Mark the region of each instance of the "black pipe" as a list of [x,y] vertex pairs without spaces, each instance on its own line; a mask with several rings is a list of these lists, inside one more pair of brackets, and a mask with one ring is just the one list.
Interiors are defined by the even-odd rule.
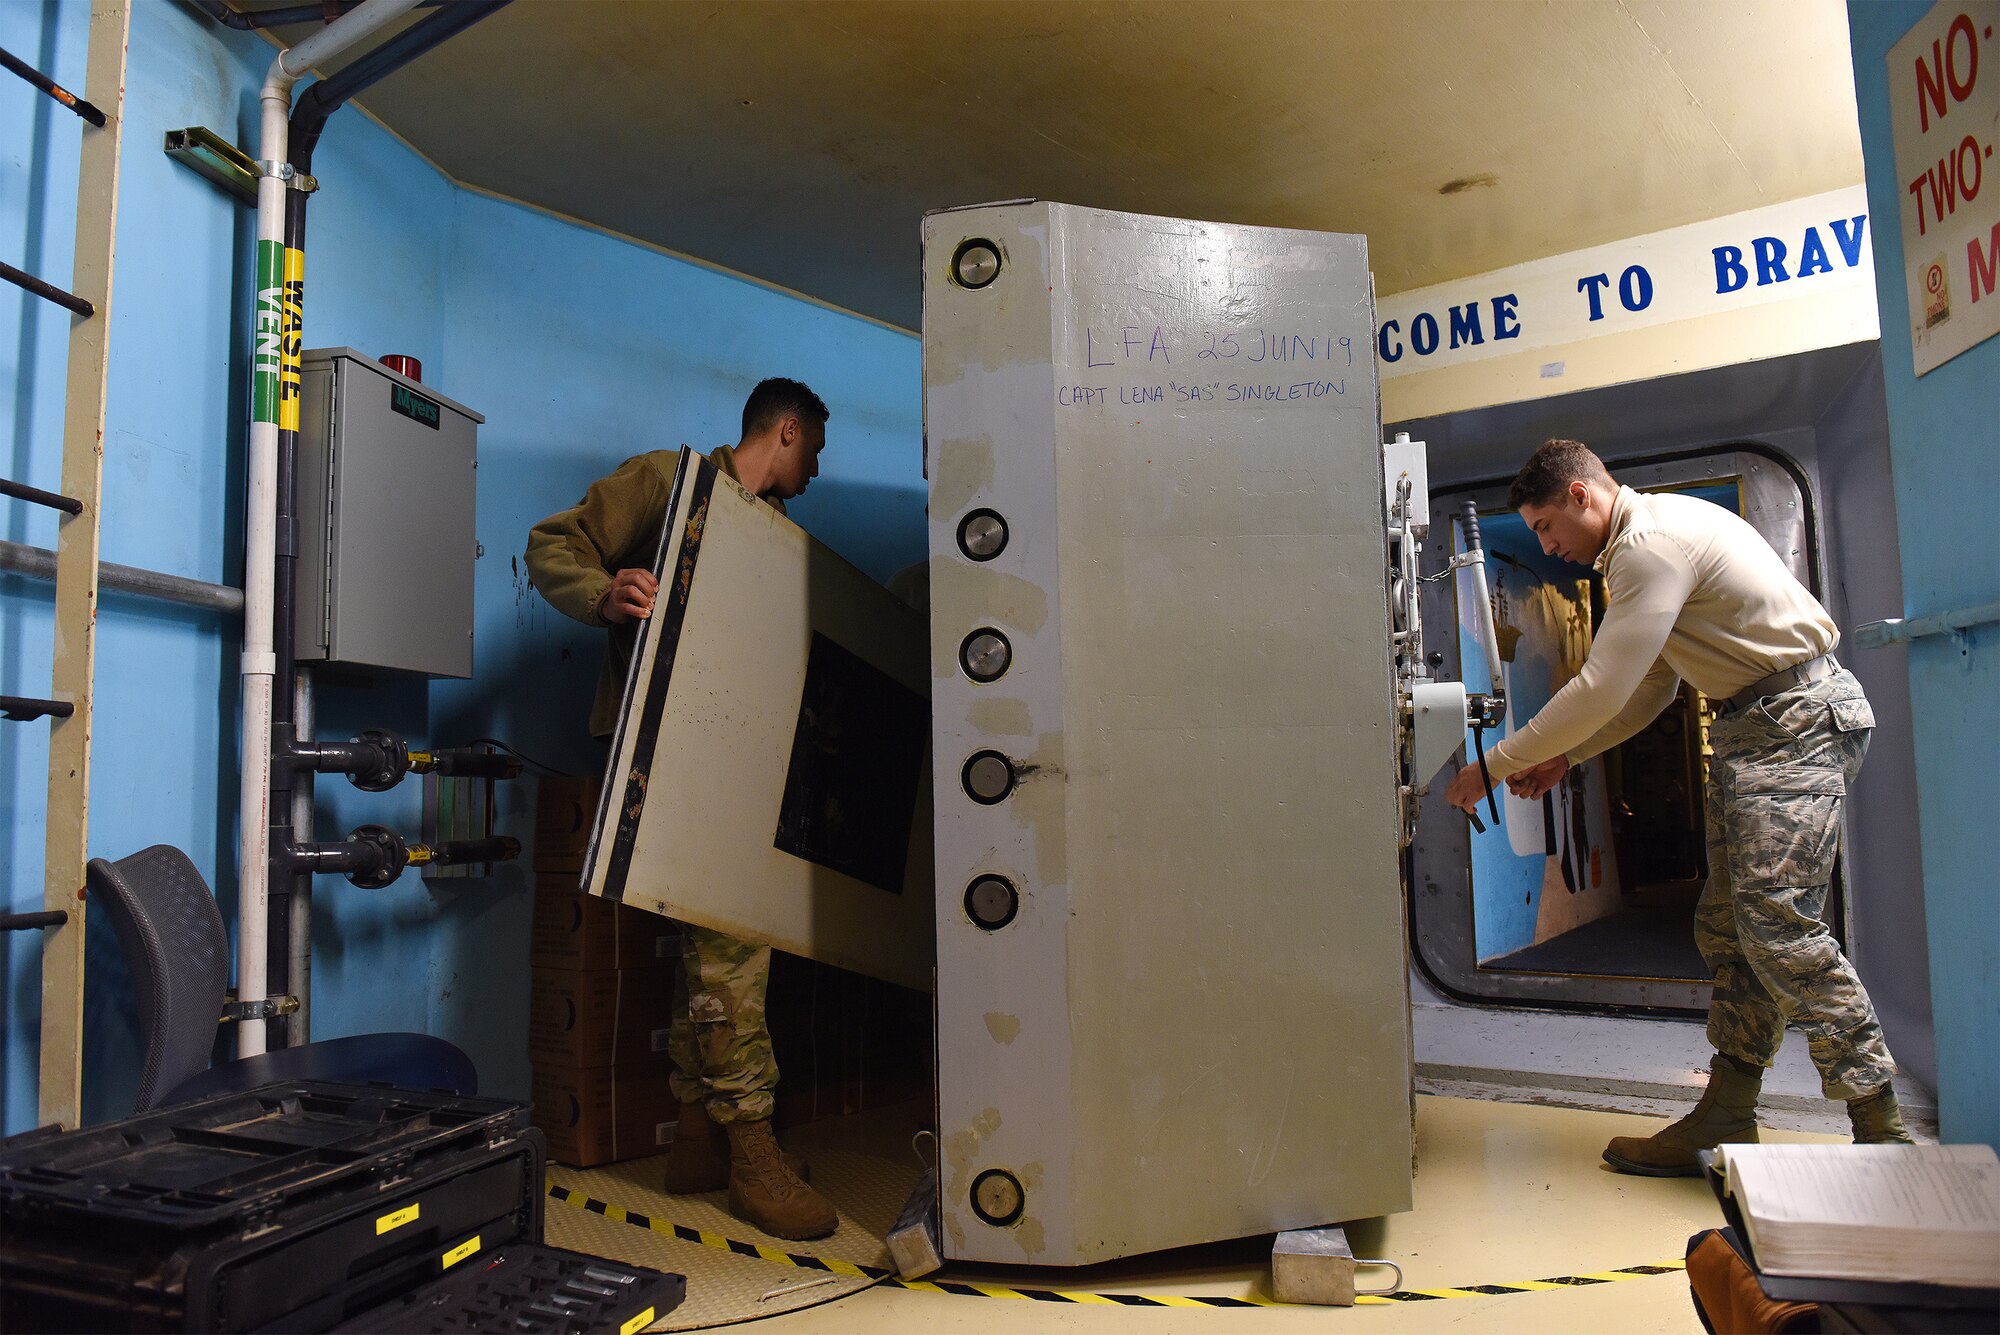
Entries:
[[[236,30],[258,30],[301,23],[320,22],[326,18],[326,4],[303,5],[250,12],[238,11],[223,0],[191,0],[205,13],[214,20]],[[358,6],[361,0],[338,0],[337,17],[344,16]],[[419,8],[432,8],[443,4],[445,0],[423,0]]]
[[61,511],[74,515],[81,514],[84,504],[79,500],[8,480],[0,477],[0,494]]
[[334,74],[314,83],[299,97],[291,116],[289,136],[290,162],[298,171],[310,174],[313,154],[326,122],[346,101],[465,29],[504,7],[511,0],[458,0],[364,54]]
[[[270,895],[267,913],[267,985],[259,995],[291,994],[289,970],[291,916],[299,877],[308,873],[287,856],[295,848],[294,805],[298,743],[296,717],[296,591],[299,542],[297,492],[298,431],[281,428],[277,431],[272,625],[274,662],[269,751],[272,759],[269,781],[267,879]],[[287,189],[282,233],[284,250],[303,250],[308,193]],[[283,308],[303,310],[303,274],[301,265],[300,290],[283,293]],[[267,1043],[281,1047],[285,1038],[278,1026],[267,1029]],[[302,338],[301,331],[281,328],[280,339],[289,344]],[[280,405],[287,390],[281,366]],[[299,349],[286,348],[296,358]]]
[[0,717],[11,721],[28,722],[44,717],[67,718],[73,716],[74,706],[72,702],[38,698],[5,696],[0,694]]
[[0,931],[22,931],[63,925],[69,921],[69,914],[59,909],[33,912],[0,914]]
[[93,126],[101,128],[106,124],[105,115],[99,108],[71,93],[53,80],[20,60],[4,49],[0,47],[0,67],[9,70],[72,111]]
[[[281,428],[277,433],[276,528],[273,592],[274,671],[271,728],[266,741],[272,760],[269,783],[267,872],[271,888],[266,980],[239,980],[239,987],[264,986],[264,995],[289,994],[290,923],[294,897],[302,879],[324,870],[344,872],[358,885],[372,889],[392,882],[408,862],[402,838],[379,826],[364,826],[342,844],[301,845],[293,821],[293,795],[301,760],[316,751],[314,742],[299,743],[295,710],[298,525],[297,472],[298,432]],[[460,0],[367,52],[332,77],[315,82],[294,107],[290,125],[289,160],[296,170],[309,175],[313,153],[328,117],[350,97],[503,6],[508,0]],[[307,192],[287,189],[283,245],[304,253]],[[226,24],[231,10],[218,2],[208,10]],[[302,317],[303,291],[286,294],[287,304],[297,302]],[[257,16],[264,23],[278,22],[268,13]]]
[[510,836],[491,836],[483,839],[442,842],[434,849],[432,861],[439,865],[459,865],[510,860],[518,857],[521,850],[520,840]]
[[508,779],[518,777],[523,767],[521,761],[516,757],[469,748],[439,750],[431,753],[430,771],[441,775],[458,777]]
[[7,263],[0,261],[0,276],[22,288],[53,303],[64,307],[85,318],[95,315],[94,305],[86,299],[50,284]]

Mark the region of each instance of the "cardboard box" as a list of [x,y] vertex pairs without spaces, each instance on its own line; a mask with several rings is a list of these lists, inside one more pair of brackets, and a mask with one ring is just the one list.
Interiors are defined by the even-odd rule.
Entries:
[[550,1159],[583,1168],[662,1152],[671,1140],[678,1108],[668,1087],[669,1061],[664,1056],[593,1068],[536,1068],[532,1083],[533,1123],[545,1133]]
[[590,837],[595,829],[602,782],[601,775],[569,776],[543,775],[538,781],[533,864],[537,873],[581,873]]
[[585,971],[534,967],[532,975],[528,1050],[537,1069],[606,1067],[621,1059],[658,1055],[664,1062],[671,1023],[676,968],[653,965],[643,968]]
[[573,878],[560,875],[537,877],[534,905],[531,960],[536,966],[585,971],[624,968],[676,968],[680,957],[680,939],[677,926],[669,919],[647,911],[577,892]]

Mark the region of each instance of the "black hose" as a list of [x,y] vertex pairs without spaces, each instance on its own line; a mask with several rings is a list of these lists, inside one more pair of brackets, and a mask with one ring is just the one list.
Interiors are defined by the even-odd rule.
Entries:
[[[215,21],[238,31],[266,29],[302,23],[317,23],[326,19],[326,7],[323,3],[247,12],[237,10],[223,0],[191,0],[194,4]],[[338,0],[337,17],[345,15],[357,7],[361,0]],[[444,0],[423,0],[422,8],[437,7]]]

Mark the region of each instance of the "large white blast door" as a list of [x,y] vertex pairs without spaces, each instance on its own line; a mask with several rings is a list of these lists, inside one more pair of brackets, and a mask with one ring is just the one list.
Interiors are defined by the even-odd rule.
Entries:
[[1382,470],[1365,239],[1019,203],[937,213],[925,221],[924,376],[929,479],[944,1247],[952,1259],[1070,1264],[1408,1209],[1411,1186],[1410,1061]]

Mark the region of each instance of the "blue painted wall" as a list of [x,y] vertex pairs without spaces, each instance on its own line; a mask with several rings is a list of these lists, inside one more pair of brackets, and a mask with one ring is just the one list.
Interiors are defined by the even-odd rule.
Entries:
[[[685,442],[702,447],[734,441],[743,394],[764,374],[805,378],[833,409],[821,478],[792,513],[833,547],[880,579],[923,554],[919,351],[916,339],[455,185],[352,109],[334,119],[314,165],[325,187],[310,206],[306,343],[415,354],[437,390],[482,412],[476,677],[462,684],[391,678],[326,683],[320,700],[324,736],[384,725],[441,745],[494,734],[559,767],[597,764],[582,727],[599,651],[599,633],[561,619],[528,590],[515,562],[528,527],[632,452]],[[203,124],[252,145],[256,90],[274,50],[258,36],[222,31],[174,3],[136,4],[128,80],[105,465],[104,559],[220,582],[240,584],[246,384],[242,355],[254,220],[248,210],[159,151],[165,130]],[[183,847],[210,878],[228,915],[233,900],[238,630],[228,619],[107,595],[100,625],[90,851],[113,858],[159,841]],[[325,877],[318,884],[314,1032],[319,1038],[394,1028],[439,1032],[473,1052],[488,1090],[524,1096],[528,874],[515,867],[435,892],[412,874],[387,891],[365,892]],[[69,275],[80,121],[9,78],[0,101],[0,255],[64,284]],[[53,488],[59,476],[68,315],[6,287],[0,307],[0,474]],[[47,725],[0,724],[0,897],[11,910],[40,907]],[[86,1112],[104,1118],[128,1107],[137,1053],[109,926],[93,922]],[[39,975],[37,943],[11,933],[0,966],[5,1013],[0,1092],[7,1132],[34,1124]],[[81,89],[89,7],[57,0],[0,0],[5,46]],[[47,693],[49,586],[0,574],[0,693]],[[317,816],[322,837],[370,820],[417,832],[418,787],[368,796],[323,780]],[[53,547],[52,516],[0,504],[0,537]],[[508,789],[502,826],[525,834],[532,821],[532,782]]]
[[[1850,0],[1848,14],[1874,238],[1886,394],[1898,513],[1906,616],[1920,616],[1988,602],[2000,596],[2000,527],[1992,519],[2000,484],[2000,338],[1990,338],[1920,379],[1913,374],[1900,220],[1903,186],[1895,163],[1885,55],[1931,7],[1927,0]],[[1961,637],[1921,639],[1908,648],[1921,830],[1909,833],[1923,860],[1937,1050],[1941,1131],[1948,1141],[2000,1143],[2000,917],[1993,912],[1994,856],[1992,835],[1993,701],[2000,696],[2000,630],[1988,624]],[[1982,54],[2000,58],[2000,46],[1988,38]]]

